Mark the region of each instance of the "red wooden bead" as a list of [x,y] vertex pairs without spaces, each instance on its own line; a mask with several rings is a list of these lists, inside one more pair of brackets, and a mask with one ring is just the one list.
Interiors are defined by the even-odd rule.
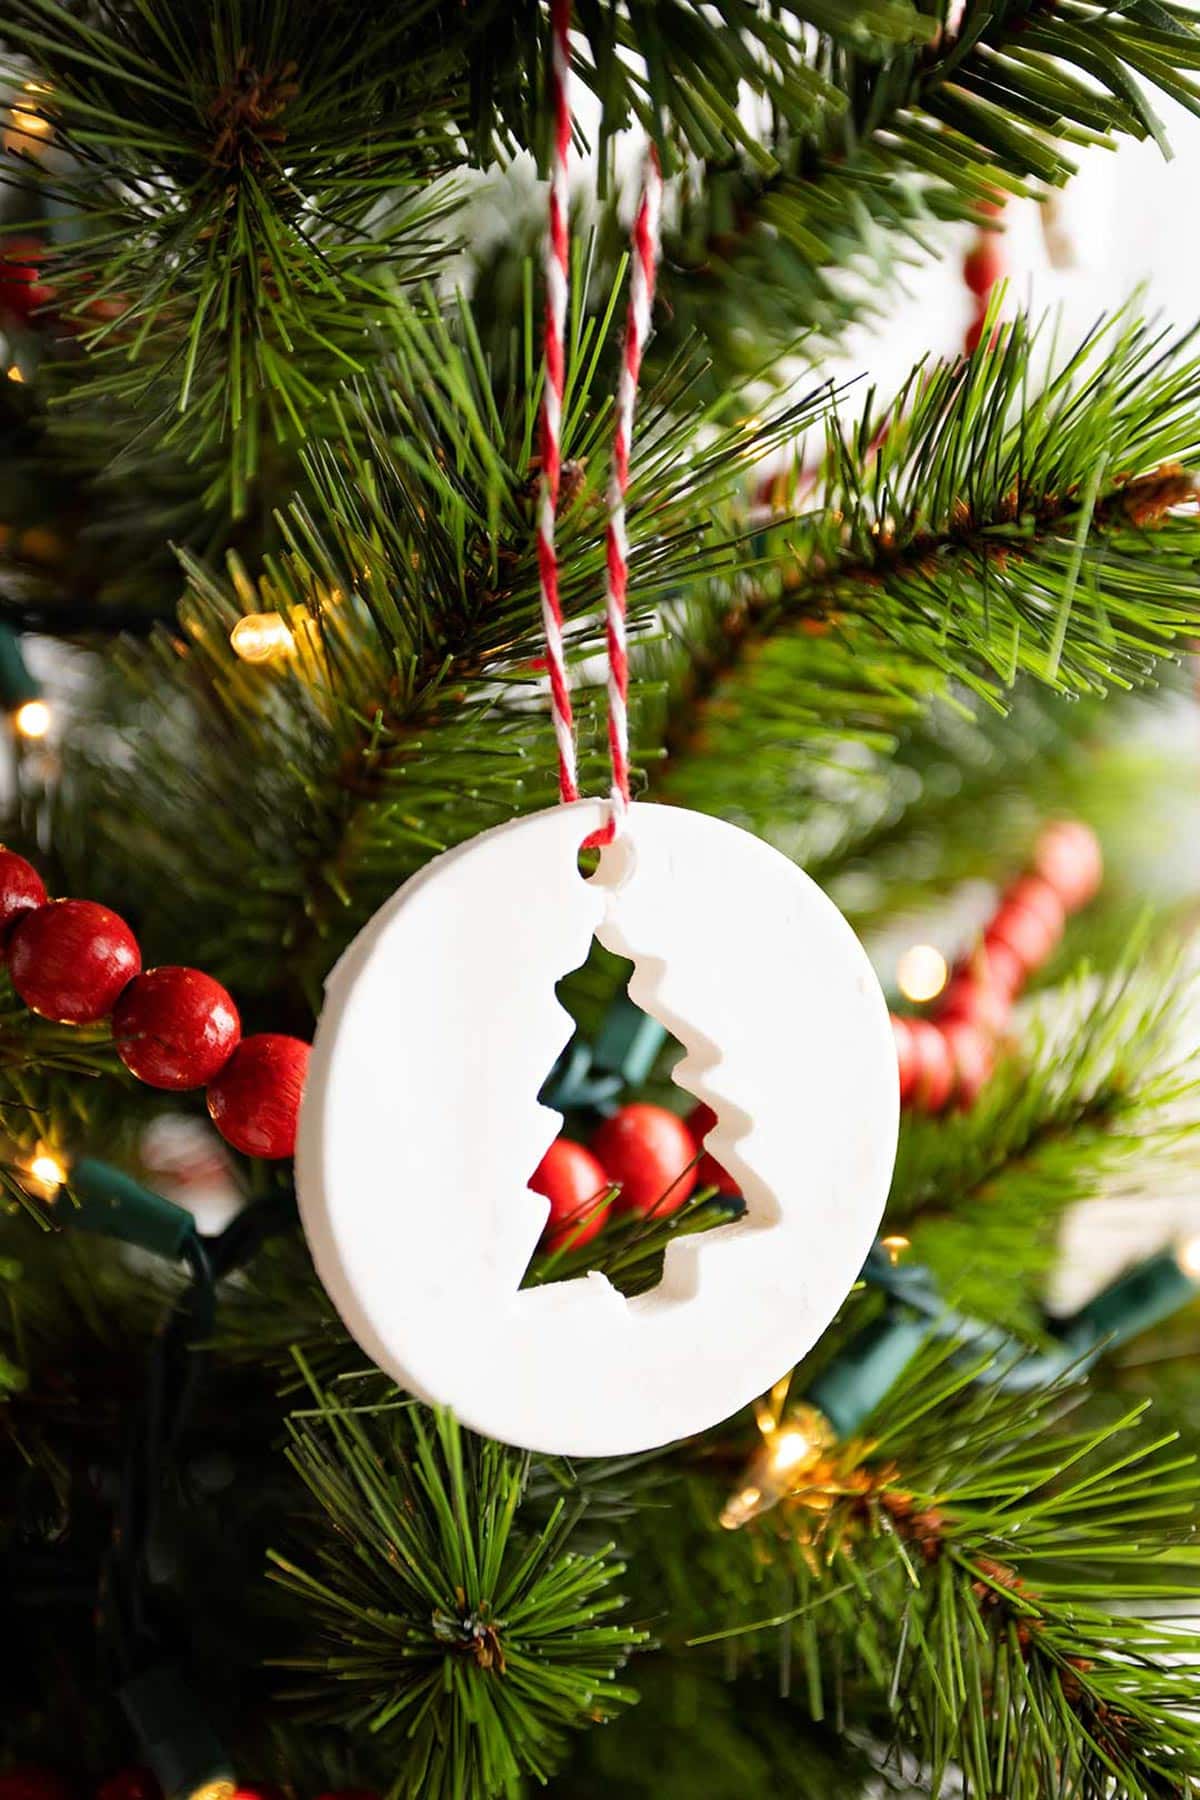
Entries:
[[994,990],[1004,1002],[1004,1015],[996,1029],[1004,1029],[1010,1004],[1026,981],[1026,970],[1021,961],[1007,944],[994,940],[990,944],[980,947],[977,979]]
[[13,928],[4,953],[15,990],[33,1011],[64,1024],[92,1023],[104,1017],[141,966],[140,950],[127,923],[107,908],[91,901],[67,899],[50,903],[21,917]]
[[943,1027],[943,1034],[950,1052],[955,1076],[955,1099],[960,1106],[970,1106],[990,1078],[994,1065],[993,1041],[989,1035],[965,1020],[950,1020]]
[[1068,912],[1077,910],[1093,898],[1101,883],[1103,872],[1103,857],[1098,839],[1088,826],[1079,821],[1059,821],[1049,826],[1040,834],[1035,846],[1034,869],[1058,894]]
[[1004,903],[1024,907],[1037,913],[1054,936],[1055,944],[1061,939],[1065,926],[1066,910],[1059,894],[1043,877],[1035,874],[1022,875],[1009,887],[1004,896]]
[[928,1020],[917,1019],[909,1021],[910,1034],[914,1045],[918,1071],[912,1102],[916,1110],[932,1113],[940,1112],[948,1101],[955,1086],[955,1069],[950,1049],[943,1031]]
[[891,1023],[896,1046],[898,1070],[900,1104],[905,1105],[911,1098],[918,1078],[918,1059],[910,1028],[911,1021],[901,1016],[891,1014]]
[[0,936],[4,933],[23,913],[45,906],[47,899],[45,885],[35,869],[23,858],[11,851],[0,847]]
[[299,1111],[311,1045],[288,1035],[265,1033],[244,1038],[208,1090],[207,1103],[210,1116],[225,1140],[242,1153],[266,1159],[289,1157],[294,1150]]
[[71,1785],[60,1775],[50,1768],[33,1765],[17,1765],[0,1774],[0,1800],[72,1800],[73,1791]]
[[715,1189],[726,1197],[738,1197],[741,1193],[741,1187],[734,1179],[703,1146],[705,1137],[717,1122],[717,1115],[704,1103],[700,1101],[688,1116],[686,1123],[694,1148],[699,1158],[696,1171],[696,1186]]
[[119,1772],[100,1784],[96,1791],[95,1800],[162,1800],[162,1790],[158,1779],[150,1769],[140,1766],[134,1766]]
[[42,308],[47,306],[55,299],[55,290],[41,281],[41,265],[46,255],[46,245],[36,237],[17,236],[0,240],[0,312],[24,322]]
[[963,259],[963,277],[965,285],[972,294],[980,298],[986,298],[993,286],[1002,278],[1004,271],[1004,261],[999,240],[990,235],[971,248]]
[[[954,975],[944,991],[938,1010],[939,1022],[955,1018],[963,1019],[993,1034],[998,1034],[1006,1028],[1011,1011],[1010,995],[982,973],[967,968]],[[988,957],[990,962],[993,950],[989,946]],[[1009,956],[1013,953],[1003,946]]]
[[618,1209],[661,1218],[676,1211],[692,1193],[697,1181],[696,1154],[690,1134],[682,1119],[662,1107],[646,1103],[635,1103],[624,1106],[601,1126],[593,1141],[593,1149],[611,1180],[622,1188],[615,1202]]
[[1028,973],[1041,966],[1053,950],[1057,941],[1056,935],[1040,914],[1027,907],[1005,901],[984,934],[984,948],[989,952],[994,945],[1003,945],[1009,949]]
[[601,1200],[612,1185],[604,1169],[588,1149],[572,1140],[560,1137],[552,1144],[529,1182],[530,1189],[550,1199],[550,1210],[542,1240],[547,1249],[577,1248],[591,1241],[603,1228],[611,1209],[611,1200]]
[[113,1012],[114,1045],[122,1061],[140,1080],[161,1089],[182,1090],[205,1085],[220,1072],[236,1047],[241,1035],[240,1019],[232,998],[221,984],[198,969],[164,965],[137,976],[122,993]]

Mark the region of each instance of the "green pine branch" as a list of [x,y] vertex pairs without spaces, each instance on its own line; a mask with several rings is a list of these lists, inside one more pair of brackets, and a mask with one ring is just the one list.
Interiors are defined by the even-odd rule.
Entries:
[[651,1654],[636,1664],[639,1703],[600,1730],[574,1740],[571,1758],[552,1786],[554,1800],[658,1800],[746,1800],[746,1795],[786,1794],[790,1800],[924,1800],[925,1789],[902,1779],[897,1772],[881,1772],[861,1734],[839,1733],[832,1720],[815,1726],[782,1699],[770,1674],[734,1681],[715,1669]]
[[[118,763],[78,735],[56,794],[56,842],[67,859],[86,842],[86,885],[122,904],[137,893],[155,952],[169,959],[183,940],[246,993],[281,974],[262,946],[285,945],[294,998],[313,1004],[317,980],[357,923],[436,849],[553,797],[553,751],[541,695],[534,505],[537,484],[535,330],[527,310],[516,371],[502,381],[489,369],[465,307],[452,322],[397,302],[385,317],[392,351],[375,376],[338,401],[338,436],[308,453],[308,485],[280,523],[286,552],[223,582],[194,562],[182,642],[171,635],[122,653],[123,681],[104,690],[106,722],[120,730],[128,753]],[[631,493],[636,740],[643,759],[667,748],[670,791],[739,819],[797,806],[797,778],[814,790],[824,764],[845,767],[850,740],[885,755],[933,697],[959,683],[985,697],[1023,672],[1071,692],[1141,683],[1195,622],[1194,418],[1200,365],[1122,316],[1038,384],[1035,332],[1018,320],[997,350],[916,373],[898,400],[834,431],[816,505],[797,517],[765,522],[744,495],[755,458],[787,444],[819,413],[820,397],[726,428],[716,424],[720,403],[691,411],[690,366],[677,365],[645,397]],[[608,399],[599,364],[617,302],[600,314],[574,313],[566,434],[569,500],[560,530],[572,659],[600,647]],[[239,663],[228,642],[237,617],[253,608],[281,611],[293,623],[294,655],[268,667]],[[602,739],[588,688],[579,700],[584,782],[603,784]],[[188,848],[201,830],[211,867],[197,885]],[[232,919],[216,897],[234,888],[244,896]]]
[[[181,612],[181,632],[122,647],[120,691],[104,690],[106,727],[118,730],[129,755],[112,759],[107,742],[80,730],[67,747],[53,836],[78,886],[75,853],[86,854],[87,891],[134,896],[147,953],[169,958],[180,942],[244,996],[286,981],[297,1020],[347,936],[403,878],[448,844],[555,797],[553,742],[544,706],[535,522],[538,475],[532,308],[525,321],[522,378],[497,391],[464,308],[451,328],[437,314],[396,303],[386,317],[392,352],[375,379],[338,401],[338,434],[307,454],[308,485],[279,524],[287,547],[251,575],[235,559],[225,580],[189,558],[191,592]],[[786,440],[819,412],[819,398],[799,402],[768,422],[717,427],[710,409],[689,410],[688,368],[681,365],[645,394],[640,452],[630,491],[629,525],[638,574],[630,612],[635,636],[650,635],[663,605],[733,579],[757,560],[739,504],[745,470],[760,451]],[[601,317],[575,314],[564,439],[568,498],[559,533],[569,652],[574,663],[601,641],[609,394],[595,367],[618,301],[614,293]],[[267,666],[241,662],[229,644],[232,627],[249,610],[279,611],[292,626],[293,654]],[[590,683],[578,693],[583,779],[600,784],[606,749]],[[209,849],[205,874],[194,869],[191,847],[200,831]],[[236,910],[211,904],[231,883],[243,898]],[[286,968],[262,950],[285,948]]]
[[972,1384],[987,1368],[955,1364],[944,1347],[922,1353],[889,1395],[861,1441],[840,1446],[810,1473],[797,1495],[733,1536],[716,1532],[716,1512],[737,1479],[736,1468],[692,1480],[665,1522],[649,1517],[636,1576],[660,1583],[676,1656],[722,1650],[728,1666],[774,1666],[803,1712],[817,1719],[859,1720],[916,1751],[935,1795],[957,1771],[971,1800],[998,1795],[1037,1800],[1051,1791],[1082,1800],[1182,1795],[1200,1767],[1200,1733],[1192,1716],[1190,1659],[1200,1643],[1192,1626],[1162,1616],[1192,1592],[1188,1547],[1198,1494],[1194,1461],[1139,1424],[1142,1408],[1068,1430],[1069,1383],[1015,1396]]
[[[761,358],[764,343],[789,346],[804,327],[830,332],[872,303],[844,281],[847,269],[864,274],[877,293],[880,271],[912,259],[936,240],[939,220],[971,218],[999,198],[1060,186],[1074,173],[1079,149],[1125,137],[1152,138],[1169,154],[1154,98],[1157,91],[1197,111],[1200,46],[1195,15],[1183,5],[1096,4],[1091,0],[969,0],[955,36],[939,30],[929,42],[897,43],[881,55],[825,38],[814,61],[838,97],[806,130],[782,116],[755,158],[713,158],[687,204],[670,247],[670,260],[684,277],[669,278],[669,292],[685,329],[702,328],[723,369],[745,370],[748,357]],[[944,5],[921,9],[944,20]]]
[[1107,979],[1085,969],[1064,989],[1047,994],[1031,1026],[1009,1051],[971,1109],[934,1119],[915,1115],[906,1118],[887,1210],[889,1227],[911,1234],[919,1257],[934,1269],[954,1301],[966,1311],[1037,1338],[1043,1330],[1033,1291],[1049,1278],[1065,1211],[1104,1192],[1122,1175],[1133,1176],[1144,1191],[1191,1154],[1200,1117],[1194,1035],[1187,1024],[1188,975],[1175,958],[1152,951],[1145,929],[1131,943],[1121,964]]
[[287,1661],[308,1677],[297,1696],[355,1729],[390,1735],[397,1748],[394,1793],[438,1800],[511,1793],[524,1775],[544,1781],[562,1755],[565,1732],[606,1718],[636,1697],[612,1678],[645,1634],[614,1621],[622,1602],[609,1589],[624,1571],[610,1551],[573,1547],[581,1510],[559,1499],[543,1522],[530,1522],[523,1509],[529,1459],[494,1442],[468,1437],[449,1418],[401,1401],[365,1409],[342,1404],[317,1390],[311,1410],[290,1417],[291,1461],[315,1501],[320,1517],[307,1558],[273,1557],[275,1571],[298,1602],[298,1616],[324,1646]]
[[242,512],[266,443],[302,440],[324,412],[330,382],[362,372],[376,317],[394,283],[420,278],[438,265],[449,198],[434,182],[460,160],[463,100],[430,8],[418,2],[385,11],[344,0],[317,13],[301,3],[155,5],[85,16],[52,0],[15,0],[4,21],[13,81],[34,70],[46,93],[35,100],[54,127],[53,151],[11,158],[6,180],[40,184],[74,223],[71,239],[53,246],[44,271],[86,357],[71,369],[70,393],[158,418],[157,447],[205,459],[226,448],[229,463],[219,489],[235,514]]
[[[743,102],[748,97],[794,128],[807,129],[844,101],[811,52],[812,33],[869,63],[905,46],[926,44],[935,33],[934,22],[909,0],[789,0],[766,11],[745,0],[720,0],[704,9],[676,0],[583,0],[574,9],[575,74],[601,102],[600,180],[606,180],[614,136],[634,124],[656,140],[669,165],[679,153],[720,161],[740,155],[763,171],[775,165],[761,128]],[[498,151],[543,142],[549,90],[547,8],[538,0],[519,0],[517,5],[481,7],[473,42],[469,43],[473,135],[483,162]]]
[[832,426],[820,477],[800,516],[762,530],[769,575],[743,584],[734,603],[688,617],[663,738],[668,755],[682,759],[699,752],[717,784],[713,806],[726,806],[720,764],[733,769],[768,736],[782,744],[795,683],[794,729],[834,746],[838,719],[868,717],[903,719],[915,700],[957,680],[985,698],[1025,674],[1065,692],[1100,695],[1149,680],[1159,659],[1194,626],[1197,612],[1195,485],[1200,448],[1195,425],[1200,362],[1161,333],[1123,314],[1101,325],[1061,360],[1045,342],[1050,330],[1019,317],[973,357],[918,366],[894,402],[869,399],[857,419]]
[[[174,620],[181,587],[176,545],[216,558],[232,545],[255,557],[272,543],[271,522],[257,513],[238,523],[214,511],[204,497],[220,482],[224,451],[190,462],[180,449],[168,454],[131,411],[77,396],[69,409],[53,404],[63,385],[63,372],[50,357],[25,383],[0,382],[0,619],[18,631],[91,641],[121,632],[146,633],[155,619]],[[295,457],[260,455],[260,476],[290,492],[299,476]],[[61,350],[65,363],[77,363],[74,346]]]
[[[796,860],[819,878],[861,932],[905,917],[926,915],[932,903],[970,881],[999,885],[1028,865],[1038,830],[1049,817],[1085,818],[1107,849],[1104,889],[1082,920],[1073,921],[1063,954],[1078,962],[1082,941],[1101,970],[1119,962],[1131,920],[1145,905],[1145,888],[1135,848],[1146,826],[1153,830],[1157,810],[1148,811],[1148,795],[1161,794],[1164,808],[1172,803],[1180,770],[1177,754],[1146,740],[1149,718],[1165,699],[1161,689],[1076,700],[1024,679],[1011,692],[1002,715],[989,706],[956,704],[957,694],[935,704],[899,737],[892,755],[856,756],[847,771],[829,769],[793,827]],[[1039,973],[1038,980],[1057,980],[1065,970],[1058,956]],[[1185,666],[1162,672],[1183,689]],[[982,808],[988,819],[986,839],[978,831]],[[948,952],[967,947],[951,941]]]

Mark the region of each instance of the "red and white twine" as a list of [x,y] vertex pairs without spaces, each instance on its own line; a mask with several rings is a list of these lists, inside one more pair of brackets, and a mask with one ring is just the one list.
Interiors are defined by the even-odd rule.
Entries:
[[555,528],[561,481],[561,429],[565,374],[565,341],[569,291],[568,168],[571,127],[569,44],[570,0],[553,0],[551,12],[553,140],[545,260],[544,378],[542,412],[542,477],[538,529],[538,553],[542,614],[558,756],[561,800],[568,803],[578,798],[573,716],[563,646],[563,616],[559,588]]
[[[573,716],[563,643],[563,623],[555,529],[561,482],[561,433],[569,275],[568,206],[567,177],[571,130],[569,47],[570,0],[553,0],[551,12],[553,144],[545,259],[544,380],[542,414],[542,478],[538,525],[538,552],[542,610],[553,719],[558,751],[560,796],[565,803],[579,798]],[[629,802],[627,603],[629,556],[625,509],[638,378],[649,330],[659,252],[662,182],[657,155],[650,149],[632,236],[632,274],[621,371],[616,398],[612,468],[607,492],[606,605],[609,716],[608,733],[612,771],[612,821],[602,836],[609,839],[620,826]]]
[[652,147],[648,155],[643,189],[632,233],[632,272],[622,365],[616,397],[613,452],[608,494],[606,621],[609,665],[608,695],[609,705],[608,731],[612,771],[613,827],[618,831],[630,798],[627,713],[628,667],[626,624],[629,552],[625,506],[636,395],[643,351],[649,332],[659,248],[662,184],[658,158]]

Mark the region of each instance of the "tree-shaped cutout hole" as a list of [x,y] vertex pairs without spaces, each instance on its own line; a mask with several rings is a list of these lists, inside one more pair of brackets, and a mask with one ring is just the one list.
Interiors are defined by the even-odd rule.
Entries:
[[627,989],[634,965],[593,940],[587,960],[557,983],[557,996],[575,1023],[575,1032],[539,1092],[539,1101],[562,1116],[561,1130],[543,1161],[531,1175],[529,1187],[551,1199],[551,1216],[522,1284],[530,1287],[599,1270],[626,1297],[648,1292],[661,1281],[665,1248],[674,1238],[714,1229],[739,1218],[745,1210],[735,1182],[704,1149],[704,1136],[714,1122],[712,1113],[670,1078],[684,1050],[678,1039],[630,998]]

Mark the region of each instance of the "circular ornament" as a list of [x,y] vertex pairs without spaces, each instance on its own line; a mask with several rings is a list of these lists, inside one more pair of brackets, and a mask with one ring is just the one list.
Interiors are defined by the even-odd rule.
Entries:
[[[443,855],[409,881],[370,921],[330,975],[301,1108],[296,1170],[301,1215],[319,1274],[349,1329],[372,1360],[418,1397],[449,1406],[470,1429],[543,1453],[601,1456],[638,1452],[708,1429],[768,1389],[818,1340],[857,1278],[880,1219],[893,1165],[899,1116],[896,1051],[884,998],[865,952],[836,908],[809,878],[770,846],[721,820],[681,809],[635,804],[590,881],[577,872],[578,847],[608,820],[606,803],[586,800],[504,824]],[[600,1273],[520,1288],[550,1208],[528,1185],[562,1122],[536,1095],[573,1029],[554,985],[585,960],[593,937],[634,964],[629,995],[685,1046],[673,1078],[717,1115],[705,1145],[738,1184],[747,1214],[731,1224],[670,1241],[658,1287],[628,1300]]]

